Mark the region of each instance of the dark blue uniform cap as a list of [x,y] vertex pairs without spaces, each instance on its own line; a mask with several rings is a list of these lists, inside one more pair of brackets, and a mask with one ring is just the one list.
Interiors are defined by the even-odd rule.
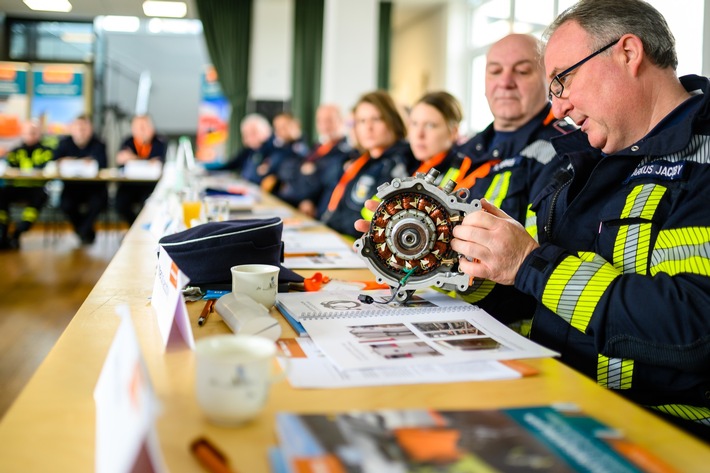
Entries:
[[281,284],[291,282],[303,282],[303,277],[282,266],[283,256],[283,244],[282,240],[283,222],[279,217],[264,219],[255,219],[233,220],[222,222],[210,222],[161,238],[159,243],[180,269],[184,273],[190,278],[190,285],[201,286],[231,285],[231,266],[245,264],[268,264],[280,267],[279,280]]

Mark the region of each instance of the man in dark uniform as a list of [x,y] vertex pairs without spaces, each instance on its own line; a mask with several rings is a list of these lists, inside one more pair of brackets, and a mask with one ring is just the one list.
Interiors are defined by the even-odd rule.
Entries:
[[260,184],[263,191],[270,192],[278,195],[282,187],[288,185],[295,177],[304,158],[308,153],[308,147],[305,142],[299,120],[290,113],[284,112],[275,116],[273,120],[273,128],[274,132],[273,147],[257,170],[258,174],[262,176]]
[[225,163],[210,163],[204,166],[207,170],[212,171],[230,170],[235,171],[244,179],[253,182],[258,183],[260,177],[256,171],[258,166],[273,147],[272,130],[271,126],[266,118],[256,113],[252,113],[245,116],[240,123],[242,147],[232,159]]
[[[44,182],[29,180],[15,180],[0,189],[0,249],[20,249],[20,236],[29,229],[37,219],[42,206],[47,202],[47,195],[44,188]],[[29,121],[22,125],[21,136],[22,144],[9,152],[5,159],[10,167],[18,168],[23,172],[29,172],[34,169],[40,169],[53,159],[53,150],[41,143],[42,133],[40,125],[35,121]],[[14,231],[10,234],[10,216],[9,207],[12,202],[23,202],[27,205],[22,209],[21,220],[15,226]]]
[[345,162],[356,157],[357,153],[347,141],[344,135],[344,125],[342,115],[338,106],[334,104],[323,104],[318,107],[316,114],[316,127],[319,137],[318,141],[307,156],[292,170],[290,178],[283,177],[278,196],[285,201],[298,207],[303,213],[317,219],[326,209],[333,189],[342,175]]
[[[483,203],[484,212],[471,212],[455,230],[451,248],[463,256],[458,267],[475,278],[486,278],[516,291],[507,295],[511,305],[518,307],[518,317],[533,315],[530,338],[560,353],[562,361],[605,387],[649,409],[705,440],[710,442],[710,290],[710,145],[710,80],[694,75],[678,78],[674,37],[661,13],[641,0],[582,0],[559,16],[548,29],[545,63],[553,112],[557,118],[568,117],[581,129],[553,141],[559,160],[541,190],[531,205],[538,216],[538,242],[517,222],[489,203]],[[533,299],[533,310],[524,314],[522,298]]]
[[464,182],[459,182],[460,186],[470,188],[472,198],[485,198],[522,223],[529,219],[527,226],[534,230],[534,220],[528,212],[532,187],[545,164],[555,155],[550,139],[575,129],[564,121],[557,120],[551,113],[547,95],[547,89],[541,57],[539,41],[531,35],[519,34],[510,34],[492,45],[486,57],[486,97],[494,119],[490,125],[462,146],[460,151],[472,160],[471,171]]
[[[116,157],[117,164],[122,167],[131,160],[152,160],[164,163],[166,158],[167,142],[157,135],[151,119],[148,115],[138,115],[133,118],[131,125],[132,135],[126,138],[120,147]],[[118,187],[116,197],[116,208],[119,214],[130,224],[134,222],[145,201],[151,194],[155,187],[155,183],[124,183]]]
[[[107,186],[103,183],[97,183],[65,181],[61,197],[61,208],[71,222],[75,232],[84,244],[92,244],[95,238],[94,224],[99,215],[106,207],[108,197]],[[99,170],[107,167],[107,161],[105,144],[96,137],[93,132],[93,126],[89,116],[81,115],[70,124],[70,135],[61,140],[55,152],[55,159],[61,164],[63,160],[82,160],[88,163],[96,162]]]
[[[537,232],[536,215],[530,209],[530,204],[537,189],[536,182],[546,164],[554,158],[555,152],[550,139],[572,131],[576,128],[563,120],[554,119],[547,95],[547,88],[539,40],[531,35],[519,34],[510,34],[492,45],[487,55],[486,74],[486,97],[494,119],[488,127],[462,146],[461,151],[472,160],[471,171],[459,185],[471,189],[471,198],[488,200],[519,222],[535,237]],[[467,301],[478,304],[492,312],[494,308],[488,305],[506,299],[494,293],[507,290],[496,286],[493,281],[478,279],[472,285],[465,297]],[[525,334],[529,326],[526,322],[517,328]]]

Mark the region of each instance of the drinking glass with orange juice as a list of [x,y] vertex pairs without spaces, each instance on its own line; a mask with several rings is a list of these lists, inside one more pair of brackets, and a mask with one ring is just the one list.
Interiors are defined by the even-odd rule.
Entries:
[[183,218],[186,228],[191,228],[196,223],[201,221],[202,207],[202,201],[198,191],[191,189],[187,189],[181,192],[181,202],[183,214]]

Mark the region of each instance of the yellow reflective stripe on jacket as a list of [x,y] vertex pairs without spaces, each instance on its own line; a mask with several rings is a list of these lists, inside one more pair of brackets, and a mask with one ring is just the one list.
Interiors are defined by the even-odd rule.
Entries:
[[7,224],[9,220],[8,212],[4,210],[0,210],[0,224]]
[[459,176],[460,170],[459,168],[449,168],[440,181],[441,185],[445,185],[449,180],[456,182],[457,182]]
[[25,207],[22,212],[21,216],[21,220],[23,221],[30,222],[35,222],[37,219],[39,213],[37,208],[32,207]]
[[597,383],[604,387],[612,389],[630,389],[632,386],[632,379],[634,364],[634,360],[629,359],[611,358],[599,354],[597,368]]
[[652,276],[662,272],[672,276],[682,273],[688,273],[706,276],[710,276],[710,227],[687,227],[675,229],[661,230],[658,235],[651,257],[651,263],[650,272]]
[[495,282],[485,279],[474,279],[473,284],[469,287],[465,293],[459,293],[461,299],[467,302],[474,304],[486,297],[492,290],[495,286]]
[[677,417],[687,420],[693,421],[705,425],[710,426],[710,408],[706,407],[699,407],[687,405],[675,404],[665,404],[667,405],[651,406],[646,406],[652,409]]
[[53,156],[53,151],[49,149],[45,149],[37,148],[30,154],[24,149],[19,149],[8,154],[7,160],[11,164],[23,170],[30,170],[43,165],[52,160]]
[[[621,226],[617,235],[614,248],[613,258],[614,266],[623,273],[643,274],[647,273],[651,234],[651,223],[647,222]],[[635,187],[627,197],[625,206],[620,216],[621,219],[638,218],[650,221],[655,213],[660,201],[667,189],[664,187],[653,184],[648,184]]]
[[528,204],[526,212],[525,227],[526,230],[537,242],[538,240],[537,217],[535,212],[531,209],[531,204]]
[[580,331],[585,332],[595,308],[604,293],[609,286],[620,274],[613,266],[594,253],[586,252],[580,252],[578,257],[569,256],[559,264],[550,277],[543,292],[542,299],[543,304]]
[[503,201],[507,195],[508,190],[512,173],[510,170],[502,173],[495,175],[490,186],[483,197],[497,207],[500,208]]

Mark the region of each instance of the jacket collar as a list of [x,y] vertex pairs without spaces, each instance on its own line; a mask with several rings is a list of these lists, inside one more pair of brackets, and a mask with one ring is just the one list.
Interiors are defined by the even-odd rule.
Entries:
[[503,159],[512,157],[528,145],[531,137],[540,127],[544,126],[543,122],[549,113],[551,106],[549,102],[542,110],[524,125],[513,133],[511,138],[500,143],[496,148],[486,152],[486,150],[491,142],[495,133],[496,133],[492,123],[480,134],[480,139],[477,139],[474,148],[475,153],[472,157],[474,161],[479,161],[482,157],[486,160],[493,158]]

